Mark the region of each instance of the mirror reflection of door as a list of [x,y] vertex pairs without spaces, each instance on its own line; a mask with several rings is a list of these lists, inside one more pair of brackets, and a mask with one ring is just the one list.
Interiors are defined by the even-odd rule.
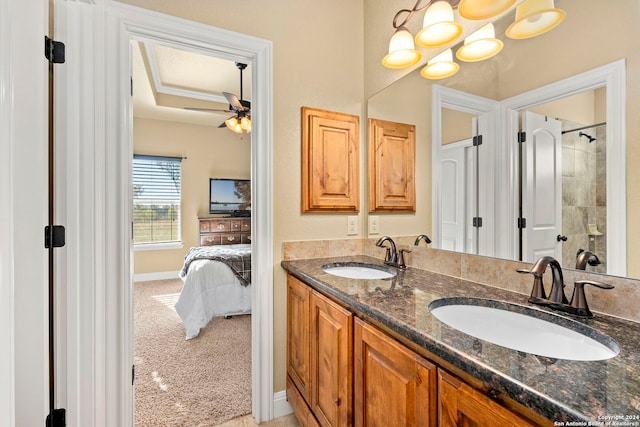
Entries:
[[527,111],[522,116],[523,129],[526,135],[521,152],[522,157],[521,202],[521,218],[526,218],[526,225],[520,227],[521,245],[522,250],[521,261],[533,262],[542,256],[551,256],[559,260],[562,258],[561,240],[557,237],[562,235],[562,154],[561,125],[560,121]]

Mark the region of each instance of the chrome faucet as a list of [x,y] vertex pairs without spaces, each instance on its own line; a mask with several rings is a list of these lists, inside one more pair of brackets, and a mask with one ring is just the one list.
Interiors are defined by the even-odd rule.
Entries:
[[602,263],[597,256],[593,253],[589,251],[584,251],[583,249],[579,249],[577,253],[576,260],[576,269],[582,270],[586,270],[586,265],[596,266]]
[[430,238],[425,234],[420,234],[416,239],[414,243],[414,246],[418,246],[421,240],[424,240],[426,244],[430,244],[432,242]]
[[[396,245],[392,238],[385,236],[377,241],[375,245],[378,247],[385,248],[386,250],[385,260],[384,263],[388,265],[402,269],[406,269],[403,253],[411,251],[405,249],[401,249],[399,253],[397,250]],[[391,245],[389,246],[385,246],[384,243],[387,242]]]
[[[554,258],[550,256],[544,256],[536,261],[530,270],[517,269],[517,273],[534,275],[534,286],[530,297],[529,302],[536,304],[548,305],[552,303],[563,304],[568,304],[568,300],[564,293],[564,281],[561,267],[558,261]],[[548,265],[552,271],[552,287],[549,296],[546,298],[542,279]]]

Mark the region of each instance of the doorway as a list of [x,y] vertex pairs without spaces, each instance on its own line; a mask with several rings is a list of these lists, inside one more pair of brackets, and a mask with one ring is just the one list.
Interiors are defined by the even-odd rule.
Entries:
[[113,425],[130,426],[133,419],[132,371],[133,357],[131,242],[131,210],[132,190],[129,184],[132,157],[129,44],[131,40],[152,40],[206,54],[214,53],[232,60],[252,64],[252,105],[251,176],[255,178],[252,222],[255,282],[252,292],[254,304],[251,322],[252,338],[252,415],[260,422],[272,419],[274,412],[273,369],[273,250],[271,174],[272,153],[272,45],[269,41],[113,2],[101,3],[57,2],[55,16],[59,37],[67,42],[67,54],[76,57],[62,71],[56,84],[59,140],[64,142],[59,149],[67,154],[56,169],[61,175],[58,181],[58,193],[67,197],[60,210],[61,221],[67,224],[74,247],[59,260],[66,287],[58,312],[67,314],[65,321],[59,324],[59,335],[67,338],[59,353],[61,378],[67,378],[66,384],[59,384],[61,402],[76,419],[68,422],[78,425]]

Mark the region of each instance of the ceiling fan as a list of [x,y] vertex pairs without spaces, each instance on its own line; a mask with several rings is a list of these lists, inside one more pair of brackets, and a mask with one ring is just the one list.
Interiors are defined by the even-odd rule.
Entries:
[[226,92],[222,92],[229,103],[229,110],[221,110],[202,108],[184,107],[188,110],[201,111],[217,111],[221,112],[236,113],[218,126],[220,128],[226,127],[237,133],[250,132],[251,130],[251,103],[243,99],[243,72],[247,65],[247,64],[236,62],[235,65],[240,71],[240,99],[234,94]]

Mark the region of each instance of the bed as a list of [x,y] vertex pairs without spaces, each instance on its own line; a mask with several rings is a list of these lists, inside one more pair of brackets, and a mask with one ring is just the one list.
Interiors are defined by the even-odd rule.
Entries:
[[180,275],[184,282],[179,298],[175,305],[175,309],[182,320],[186,333],[186,340],[197,337],[201,329],[214,317],[248,314],[251,312],[251,244],[237,244],[235,245],[207,246],[191,248],[185,259],[184,265]]

